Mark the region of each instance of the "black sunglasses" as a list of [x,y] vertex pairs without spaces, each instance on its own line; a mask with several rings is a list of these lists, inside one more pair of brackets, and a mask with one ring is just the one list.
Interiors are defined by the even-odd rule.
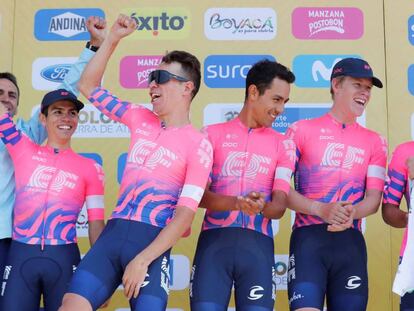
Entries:
[[185,82],[190,81],[189,79],[173,74],[165,70],[153,70],[149,75],[148,80],[148,84],[149,84],[153,81],[154,81],[158,84],[162,84],[166,83],[172,79],[174,79],[178,81]]

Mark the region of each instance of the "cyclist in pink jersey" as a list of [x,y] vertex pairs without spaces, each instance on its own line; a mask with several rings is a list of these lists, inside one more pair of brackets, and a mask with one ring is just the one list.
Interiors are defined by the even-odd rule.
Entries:
[[190,290],[191,310],[200,311],[227,310],[233,284],[235,289],[236,310],[273,310],[276,296],[274,249],[271,220],[280,218],[284,213],[290,186],[290,181],[295,161],[295,148],[293,142],[271,128],[276,117],[283,112],[285,104],[289,100],[290,85],[296,79],[291,71],[279,63],[267,60],[263,60],[253,65],[247,74],[245,100],[244,105],[238,117],[228,122],[209,126],[205,128],[213,147],[213,166],[210,183],[203,197],[201,204],[206,210],[202,231],[199,238],[192,271]]
[[[397,146],[392,155],[388,168],[388,177],[383,199],[382,214],[384,221],[391,226],[397,228],[405,228],[405,230],[400,253],[400,261],[403,259],[407,245],[407,235],[408,213],[400,209],[400,205],[402,197],[405,196],[408,211],[412,209],[410,205],[410,183],[414,178],[414,142],[410,141]],[[406,292],[401,298],[400,309],[402,311],[414,310],[414,293],[410,293]],[[409,278],[413,276],[405,276]]]
[[101,79],[110,56],[122,38],[132,33],[137,25],[132,18],[120,14],[98,52],[85,69],[79,86],[82,93],[102,112],[111,118],[127,125],[131,131],[131,136],[126,165],[120,188],[118,201],[104,232],[82,261],[75,274],[68,292],[65,296],[61,310],[94,310],[114,292],[121,282],[124,287],[124,292],[128,299],[132,310],[165,310],[169,289],[169,250],[190,226],[206,186],[212,162],[212,148],[205,136],[190,124],[189,111],[191,102],[198,91],[201,77],[199,61],[191,54],[181,51],[173,51],[164,56],[160,65],[149,77],[149,89],[153,111],[122,101],[100,86]]
[[371,68],[366,61],[354,58],[340,60],[334,67],[331,76],[331,90],[333,105],[329,113],[319,118],[299,121],[291,126],[287,134],[294,140],[297,147],[297,162],[295,174],[295,190],[289,193],[289,207],[297,212],[290,243],[290,252],[288,278],[288,296],[291,310],[323,310],[325,296],[329,311],[342,310],[365,310],[368,298],[368,286],[366,249],[364,239],[361,232],[361,219],[376,212],[380,203],[384,184],[387,146],[385,139],[378,134],[359,125],[356,120],[363,112],[370,99],[372,85],[382,88],[382,82],[374,76]]
[[79,110],[83,108],[83,104],[70,92],[62,89],[47,93],[42,100],[40,120],[45,127],[48,134],[46,146],[39,146],[18,130],[4,107],[0,105],[0,137],[7,148],[15,166],[16,197],[13,215],[13,227],[12,242],[6,263],[2,289],[2,310],[35,310],[39,308],[41,294],[43,294],[45,310],[57,310],[72,274],[80,260],[79,250],[76,243],[76,220],[83,206],[86,202],[89,224],[89,237],[92,245],[104,228],[103,175],[102,168],[91,160],[74,153],[70,147],[71,137],[77,127]]

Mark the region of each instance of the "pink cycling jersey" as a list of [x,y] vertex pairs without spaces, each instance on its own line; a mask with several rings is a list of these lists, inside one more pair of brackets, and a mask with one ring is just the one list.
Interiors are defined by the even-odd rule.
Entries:
[[48,146],[40,146],[34,143],[26,136],[17,130],[12,120],[7,113],[0,117],[0,137],[6,146],[13,161],[15,169],[16,191],[16,199],[13,213],[13,239],[26,244],[57,245],[76,243],[76,223],[78,215],[85,202],[89,221],[104,219],[103,185],[104,179],[102,168],[93,161],[77,154],[70,149],[62,150],[55,149]]
[[159,117],[151,111],[141,106],[121,101],[103,88],[96,88],[89,99],[102,113],[117,121],[123,123],[130,129],[131,137],[126,164],[120,188],[118,201],[111,218],[129,219],[146,223],[159,227],[164,227],[172,219],[176,206],[183,206],[195,211],[203,195],[212,163],[212,148],[205,135],[190,125],[179,127],[163,127]]
[[[378,134],[361,126],[357,123],[346,125],[342,124],[336,120],[329,113],[321,117],[309,120],[302,120],[292,124],[287,133],[294,141],[297,147],[297,165],[295,173],[295,189],[307,198],[326,203],[340,201],[347,201],[355,204],[364,199],[366,190],[371,189],[383,190],[384,185],[387,148],[386,140]],[[325,223],[317,216],[296,213],[294,228],[308,225]],[[361,229],[361,220],[354,220],[353,228]]]
[[[270,200],[273,191],[279,190],[288,194],[290,187],[290,181],[295,161],[295,147],[293,142],[270,128],[263,128],[251,129],[247,127],[237,118],[228,122],[209,126],[205,129],[213,146],[213,167],[211,177],[210,190],[215,193],[232,196],[245,195],[252,191],[265,193],[266,202]],[[239,211],[229,211],[219,212],[207,210],[203,224],[203,230],[228,227],[238,227],[251,229],[272,237],[271,220],[260,215],[250,216]]]
[[[401,202],[402,197],[405,196],[406,202],[409,209],[411,208],[410,203],[410,192],[408,180],[408,170],[406,162],[409,158],[414,156],[414,142],[411,141],[398,145],[394,151],[388,167],[388,177],[384,193],[384,197],[383,202],[391,204],[399,207]],[[404,252],[406,246],[407,240],[407,230],[406,228],[404,235],[401,247],[400,255],[402,256]]]

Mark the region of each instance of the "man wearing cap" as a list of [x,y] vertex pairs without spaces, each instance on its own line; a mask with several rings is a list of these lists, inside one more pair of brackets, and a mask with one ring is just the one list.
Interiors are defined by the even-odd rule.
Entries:
[[35,310],[39,307],[41,295],[43,295],[45,310],[57,310],[61,302],[74,270],[80,261],[80,254],[76,242],[76,223],[78,215],[85,203],[87,208],[89,225],[89,238],[92,245],[104,228],[103,172],[100,166],[92,160],[80,156],[71,149],[71,138],[77,127],[79,111],[83,108],[83,104],[70,92],[64,89],[59,89],[45,94],[41,104],[40,122],[46,129],[48,138],[45,146],[40,146],[32,141],[17,129],[5,107],[0,105],[0,137],[7,149],[15,167],[16,197],[13,213],[13,227],[12,240],[3,277],[1,293],[3,297],[0,310]]
[[[4,144],[0,141],[0,222],[0,275],[3,275],[4,265],[11,242],[12,228],[12,213],[15,197],[14,167],[9,154]],[[65,76],[60,87],[68,90],[77,95],[78,94],[77,85],[80,75],[85,65],[92,57],[95,53],[96,49],[103,42],[105,27],[105,21],[97,17],[90,17],[86,24],[91,37],[88,45],[82,52],[78,60],[71,68]],[[2,105],[13,118],[16,115],[19,103],[20,92],[16,78],[13,74],[3,71],[0,75],[0,108]],[[46,131],[39,121],[39,112],[37,111],[28,122],[21,119],[16,120],[16,127],[27,135],[33,141],[39,144],[45,140],[46,136]]]
[[368,295],[367,258],[365,242],[361,230],[361,219],[378,211],[384,185],[387,147],[386,140],[377,133],[360,126],[356,118],[362,115],[370,99],[372,85],[382,88],[382,82],[373,75],[372,69],[366,61],[354,58],[346,58],[335,64],[331,77],[331,90],[333,105],[329,112],[323,116],[315,119],[298,121],[289,128],[287,135],[295,141],[297,148],[297,163],[295,175],[295,190],[290,192],[288,198],[289,207],[297,212],[291,238],[288,277],[288,291],[290,310],[322,310],[326,298],[328,310],[355,311],[366,310]]

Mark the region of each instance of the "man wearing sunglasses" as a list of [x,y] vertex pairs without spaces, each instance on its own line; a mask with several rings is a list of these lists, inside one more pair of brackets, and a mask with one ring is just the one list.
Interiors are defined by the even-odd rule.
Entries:
[[129,17],[120,15],[95,56],[86,68],[81,78],[79,89],[99,110],[111,118],[128,126],[131,133],[131,140],[125,169],[121,183],[118,202],[101,237],[87,254],[78,268],[72,280],[69,291],[64,298],[61,310],[95,310],[112,294],[121,282],[132,310],[165,310],[169,291],[169,257],[170,249],[190,226],[204,191],[212,163],[212,148],[206,137],[190,125],[189,112],[190,105],[200,86],[200,62],[192,55],[186,52],[174,51],[165,55],[158,69],[149,76],[149,93],[153,107],[153,111],[122,101],[100,86],[104,71],[110,57],[121,39],[134,31],[137,24]]

